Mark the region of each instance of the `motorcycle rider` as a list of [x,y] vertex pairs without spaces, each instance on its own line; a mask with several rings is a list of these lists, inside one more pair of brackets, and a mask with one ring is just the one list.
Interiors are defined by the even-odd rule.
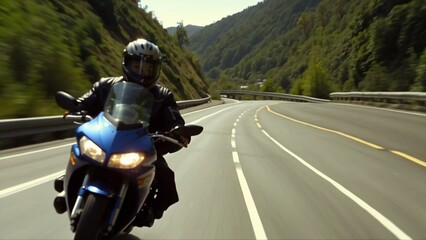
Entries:
[[[93,117],[97,116],[103,109],[104,104],[111,88],[115,83],[123,81],[135,82],[144,86],[152,93],[155,99],[149,126],[149,132],[161,131],[166,132],[177,126],[182,126],[186,123],[179,112],[178,106],[171,91],[157,83],[160,74],[163,58],[158,46],[144,39],[138,39],[129,43],[124,50],[122,60],[122,68],[123,76],[102,78],[97,82],[93,84],[92,88],[86,93],[77,99],[79,110],[83,110]],[[145,226],[151,227],[154,220],[162,217],[164,211],[171,205],[179,201],[174,178],[174,173],[169,167],[163,156],[163,155],[177,151],[182,148],[169,142],[156,142],[157,160],[154,164],[156,168],[156,175],[155,175],[157,190],[155,200],[150,193],[152,200],[152,208],[147,211],[139,213],[133,224],[140,227]],[[190,142],[190,138],[182,137],[178,137],[178,140],[186,146]]]

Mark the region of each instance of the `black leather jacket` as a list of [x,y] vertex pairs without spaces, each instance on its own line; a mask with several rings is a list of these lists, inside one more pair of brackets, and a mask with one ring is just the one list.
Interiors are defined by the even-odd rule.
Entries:
[[[156,85],[149,89],[154,97],[154,103],[149,128],[149,132],[164,131],[168,131],[177,126],[182,126],[186,123],[180,114],[178,106],[171,91],[163,86]],[[102,111],[110,89],[112,85],[118,82],[125,81],[123,77],[109,77],[107,78],[101,78],[98,82],[94,83],[91,89],[77,100],[78,101],[80,110],[85,110],[93,117],[97,116]],[[167,142],[156,143],[157,154],[163,155],[169,152],[174,152],[180,149],[180,147],[174,144]]]

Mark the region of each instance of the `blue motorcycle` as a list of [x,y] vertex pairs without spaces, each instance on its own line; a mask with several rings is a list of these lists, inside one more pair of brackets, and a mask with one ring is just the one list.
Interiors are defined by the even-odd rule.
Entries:
[[[59,193],[54,202],[54,207],[59,214],[68,211],[72,230],[75,234],[75,239],[96,239],[109,238],[129,233],[133,227],[132,223],[140,212],[147,211],[150,205],[152,191],[155,180],[155,168],[153,164],[157,157],[154,141],[168,141],[186,148],[175,136],[184,136],[189,137],[201,134],[203,127],[195,125],[188,125],[176,128],[166,133],[148,133],[148,127],[154,100],[152,94],[145,88],[139,84],[128,82],[121,82],[113,86],[105,103],[103,112],[93,119],[82,111],[78,114],[66,115],[65,118],[81,124],[76,130],[76,137],[77,143],[72,146],[70,156],[65,175],[61,178],[55,180],[55,188]],[[57,92],[56,101],[59,106],[72,112],[77,111],[76,99],[65,92]]]

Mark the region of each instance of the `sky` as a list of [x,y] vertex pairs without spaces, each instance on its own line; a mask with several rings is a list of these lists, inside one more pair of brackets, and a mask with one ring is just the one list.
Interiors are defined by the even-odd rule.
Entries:
[[178,22],[183,21],[184,26],[189,25],[205,26],[220,20],[225,17],[242,11],[248,7],[255,5],[263,0],[140,0],[142,7],[148,6],[147,11],[155,13],[153,14],[163,26],[164,28],[171,27],[176,27]]

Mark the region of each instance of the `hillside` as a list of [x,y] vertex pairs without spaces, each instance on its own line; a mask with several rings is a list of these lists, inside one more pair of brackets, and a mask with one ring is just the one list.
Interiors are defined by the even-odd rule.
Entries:
[[139,8],[135,0],[98,0],[76,1],[61,0],[43,1],[25,1],[3,0],[0,6],[1,19],[0,24],[0,77],[2,85],[0,89],[0,104],[5,107],[0,113],[0,118],[26,117],[59,114],[63,112],[54,103],[54,93],[58,90],[64,90],[78,96],[88,90],[92,83],[105,76],[116,76],[121,75],[121,55],[124,48],[127,43],[139,37],[144,37],[157,44],[168,60],[164,65],[159,82],[172,90],[177,100],[196,99],[204,96],[208,89],[207,84],[202,78],[198,61],[194,54],[186,50],[181,49],[153,17],[151,13]]
[[210,81],[222,85],[216,88],[236,88],[241,85],[248,85],[252,89],[257,89],[255,83],[261,80],[266,80],[260,90],[269,91],[282,91],[326,98],[331,91],[426,91],[426,41],[426,2],[422,0],[380,0],[368,1],[360,0],[346,1],[324,0],[320,1],[312,0],[266,0],[254,6],[206,27],[190,37],[190,48],[199,55],[203,64],[203,70]]

